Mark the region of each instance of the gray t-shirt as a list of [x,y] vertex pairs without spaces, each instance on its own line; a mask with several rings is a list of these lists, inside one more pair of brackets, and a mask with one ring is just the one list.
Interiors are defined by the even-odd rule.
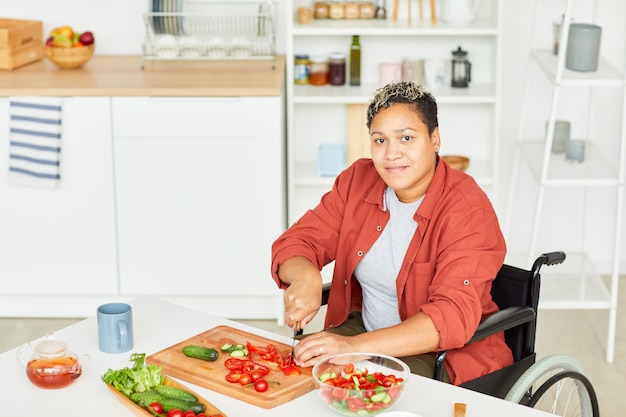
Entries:
[[356,267],[355,274],[362,288],[363,299],[362,314],[365,327],[368,331],[391,326],[400,323],[396,286],[396,280],[404,259],[409,244],[417,228],[417,224],[413,217],[424,197],[413,203],[403,203],[399,201],[393,189],[387,187],[385,194],[385,200],[387,208],[390,212],[390,220],[378,239]]

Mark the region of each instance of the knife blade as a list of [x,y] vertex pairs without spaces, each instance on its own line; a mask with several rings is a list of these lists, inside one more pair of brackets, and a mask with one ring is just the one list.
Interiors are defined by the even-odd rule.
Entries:
[[297,321],[294,325],[293,329],[293,333],[292,342],[291,352],[289,356],[289,364],[291,364],[294,358],[293,356],[293,352],[294,350],[296,337],[301,330],[301,322]]

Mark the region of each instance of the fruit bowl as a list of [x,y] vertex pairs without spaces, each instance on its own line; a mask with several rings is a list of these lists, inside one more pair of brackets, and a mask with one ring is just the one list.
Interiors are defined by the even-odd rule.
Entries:
[[95,48],[95,44],[84,46],[67,48],[61,47],[54,47],[48,46],[44,47],[46,56],[55,64],[60,68],[65,69],[70,69],[79,68],[86,64],[93,56]]
[[324,402],[334,411],[345,416],[369,416],[379,414],[392,408],[402,396],[407,381],[410,376],[410,370],[405,363],[395,358],[381,354],[361,353],[348,353],[330,356],[319,362],[313,367],[312,375],[317,385],[320,396]]
[[470,160],[467,157],[458,155],[442,155],[441,158],[448,163],[451,167],[459,170],[464,171],[468,168]]

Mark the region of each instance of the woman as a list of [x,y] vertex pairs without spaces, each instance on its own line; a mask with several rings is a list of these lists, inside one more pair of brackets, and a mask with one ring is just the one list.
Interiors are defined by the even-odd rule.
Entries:
[[513,360],[502,333],[466,346],[482,319],[498,310],[490,295],[491,284],[504,260],[506,248],[496,215],[487,197],[471,177],[451,167],[439,158],[440,139],[435,98],[423,87],[406,81],[387,85],[377,91],[367,110],[367,125],[370,133],[371,159],[360,159],[339,175],[331,191],[323,196],[318,206],[307,212],[272,245],[272,274],[279,287],[285,289],[286,323],[292,327],[299,321],[303,327],[312,320],[320,308],[322,281],[320,271],[323,266],[335,261],[324,331],[307,336],[294,349],[295,360],[302,367],[312,366],[326,355],[356,351],[388,354],[403,359],[415,374],[433,377],[435,351],[447,350],[445,380],[459,384],[511,364]]

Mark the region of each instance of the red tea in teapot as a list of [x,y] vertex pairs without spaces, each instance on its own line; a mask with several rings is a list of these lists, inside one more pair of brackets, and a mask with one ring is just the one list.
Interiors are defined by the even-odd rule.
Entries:
[[65,387],[72,383],[74,379],[78,378],[82,372],[77,358],[71,357],[62,357],[51,359],[34,359],[28,362],[26,367],[27,375],[31,382],[37,386],[48,389],[55,389]]

